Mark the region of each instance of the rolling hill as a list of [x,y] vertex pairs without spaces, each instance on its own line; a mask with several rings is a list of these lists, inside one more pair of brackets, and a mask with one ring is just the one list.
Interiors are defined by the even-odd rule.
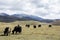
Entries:
[[60,25],[60,19],[56,19],[56,20],[51,23],[54,25]]
[[23,21],[32,20],[42,22],[46,22],[49,23],[54,21],[50,19],[43,19],[43,18],[32,15],[22,14],[17,14],[9,15],[5,13],[0,13],[0,22],[8,22],[19,21]]

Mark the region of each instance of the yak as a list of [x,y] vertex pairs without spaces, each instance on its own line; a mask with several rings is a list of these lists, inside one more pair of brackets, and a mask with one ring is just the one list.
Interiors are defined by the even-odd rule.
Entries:
[[18,31],[20,34],[22,30],[21,26],[18,25],[17,27],[16,25],[12,31],[12,34],[16,33],[16,35]]
[[10,35],[11,29],[8,27],[6,27],[4,31],[4,35],[7,36],[8,36],[9,33]]
[[52,27],[52,25],[49,25],[49,27]]

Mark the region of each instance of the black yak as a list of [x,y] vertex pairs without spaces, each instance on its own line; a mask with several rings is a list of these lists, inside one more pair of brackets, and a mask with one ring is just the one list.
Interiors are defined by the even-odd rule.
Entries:
[[36,28],[36,25],[32,26],[35,28]]
[[31,26],[26,24],[26,27],[30,28],[29,27]]
[[17,27],[16,25],[12,31],[12,33],[13,35],[15,31],[17,35],[17,32],[21,33],[22,29],[21,26],[18,25]]
[[52,25],[49,25],[49,27],[52,27]]
[[4,35],[7,36],[8,36],[9,33],[10,35],[11,29],[8,27],[6,27],[4,31]]
[[38,27],[41,27],[41,25],[38,25]]

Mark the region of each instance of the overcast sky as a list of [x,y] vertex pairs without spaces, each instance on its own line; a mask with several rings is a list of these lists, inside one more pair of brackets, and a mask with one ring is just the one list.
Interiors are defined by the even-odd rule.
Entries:
[[46,19],[60,19],[60,0],[0,0],[0,13],[4,12],[11,15],[12,14],[17,14],[15,13],[22,14],[34,15],[45,18]]

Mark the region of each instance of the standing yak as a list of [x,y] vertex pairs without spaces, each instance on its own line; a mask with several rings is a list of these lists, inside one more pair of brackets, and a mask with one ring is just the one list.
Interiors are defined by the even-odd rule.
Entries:
[[8,27],[6,27],[4,31],[4,35],[7,36],[8,36],[9,33],[10,35],[11,29]]
[[18,25],[17,27],[16,25],[12,31],[12,33],[13,35],[15,31],[17,35],[17,32],[21,33],[22,29],[21,26]]

